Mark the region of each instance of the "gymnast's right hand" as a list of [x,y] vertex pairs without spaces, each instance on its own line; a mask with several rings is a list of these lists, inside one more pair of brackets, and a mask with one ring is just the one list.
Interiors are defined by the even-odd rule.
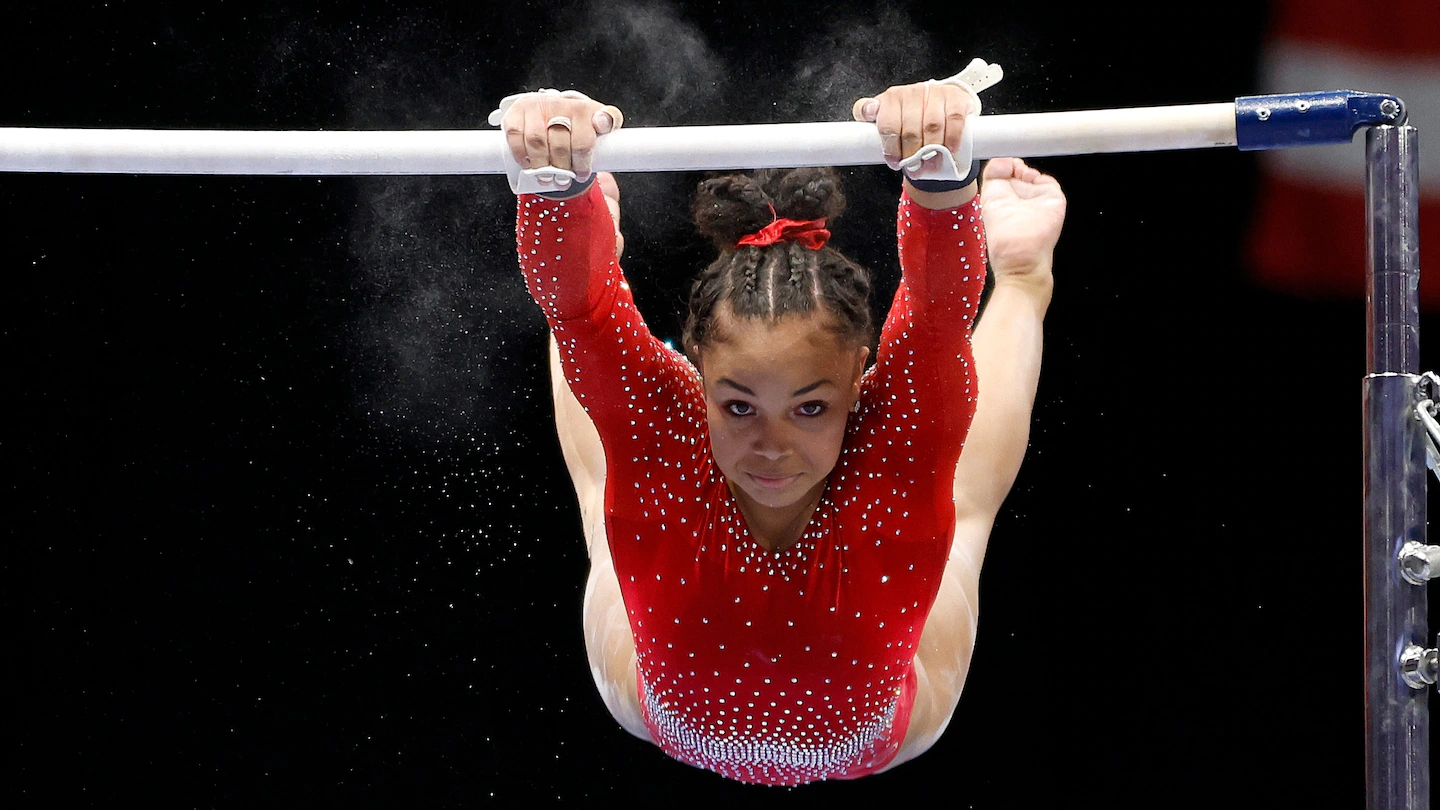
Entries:
[[501,124],[513,157],[525,169],[550,166],[575,172],[578,182],[586,182],[591,178],[593,153],[597,137],[619,129],[623,123],[623,114],[616,106],[601,104],[576,91],[571,90],[556,94],[529,94],[516,100],[506,113]]

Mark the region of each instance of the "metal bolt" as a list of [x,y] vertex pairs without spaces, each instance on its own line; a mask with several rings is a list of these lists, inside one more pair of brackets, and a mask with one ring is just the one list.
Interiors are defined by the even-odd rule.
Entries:
[[1384,99],[1380,105],[1380,112],[1388,118],[1395,118],[1399,112],[1399,106],[1393,99]]
[[1309,102],[1304,100],[1297,101],[1297,110],[1301,113],[1307,113],[1311,106]]
[[1401,549],[1398,555],[1398,561],[1402,578],[1413,585],[1422,585],[1440,575],[1440,546],[1426,545],[1416,541],[1408,541]]
[[1269,119],[1271,112],[1268,108],[1261,108],[1256,111],[1257,116],[1260,121],[1265,121]]
[[1435,684],[1440,673],[1440,650],[1423,648],[1412,644],[1407,646],[1401,654],[1399,661],[1400,674],[1405,683],[1414,689],[1424,689],[1427,685]]
[[[1440,393],[1440,376],[1433,372],[1423,372],[1417,383],[1417,400],[1429,399],[1433,399],[1432,394]],[[1436,412],[1436,409],[1433,402],[1429,411],[1433,416]]]

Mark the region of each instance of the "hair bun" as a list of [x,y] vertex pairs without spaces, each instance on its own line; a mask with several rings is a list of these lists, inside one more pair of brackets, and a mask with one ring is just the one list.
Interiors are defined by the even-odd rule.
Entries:
[[694,221],[699,231],[722,250],[732,248],[744,236],[755,233],[772,222],[774,216],[796,220],[835,219],[844,210],[845,201],[838,172],[834,168],[767,169],[750,174],[730,174],[706,179],[699,184],[692,210]]
[[757,173],[757,179],[774,205],[779,217],[798,220],[835,219],[843,212],[846,202],[841,186],[841,177],[833,167],[809,167],[792,169],[762,170]]
[[694,221],[698,230],[723,250],[733,248],[742,237],[756,232],[772,221],[769,198],[755,177],[743,174],[731,174],[707,179],[699,184],[692,209]]

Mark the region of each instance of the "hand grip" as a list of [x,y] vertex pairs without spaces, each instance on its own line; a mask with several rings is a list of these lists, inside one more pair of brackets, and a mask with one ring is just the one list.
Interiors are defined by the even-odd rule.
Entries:
[[[971,111],[966,117],[966,125],[963,131],[958,155],[953,155],[946,146],[939,144],[925,144],[916,154],[899,162],[899,167],[912,180],[960,182],[969,179],[974,153],[974,121],[981,111],[980,92],[993,86],[1003,79],[1003,71],[999,65],[986,63],[983,59],[975,58],[961,72],[942,80],[931,80],[935,84],[951,84],[969,92],[973,101]],[[927,171],[922,167],[925,161],[937,155],[941,157],[940,166],[933,171]]]
[[[512,192],[516,194],[547,194],[568,189],[578,176],[574,172],[550,166],[525,169],[516,161],[506,141],[502,141],[503,161]],[[535,91],[509,95],[502,99],[497,109],[489,113],[488,122],[493,126],[499,126],[512,106],[521,99],[542,96],[555,96],[591,100],[587,95],[574,90],[560,91],[548,88]]]

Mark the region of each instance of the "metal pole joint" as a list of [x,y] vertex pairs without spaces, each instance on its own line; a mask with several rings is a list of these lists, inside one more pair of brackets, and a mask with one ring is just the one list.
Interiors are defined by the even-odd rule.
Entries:
[[1404,124],[1407,114],[1404,103],[1398,96],[1348,90],[1237,97],[1235,104],[1237,145],[1240,150],[1260,150],[1318,144],[1349,143],[1359,129],[1371,126]]

